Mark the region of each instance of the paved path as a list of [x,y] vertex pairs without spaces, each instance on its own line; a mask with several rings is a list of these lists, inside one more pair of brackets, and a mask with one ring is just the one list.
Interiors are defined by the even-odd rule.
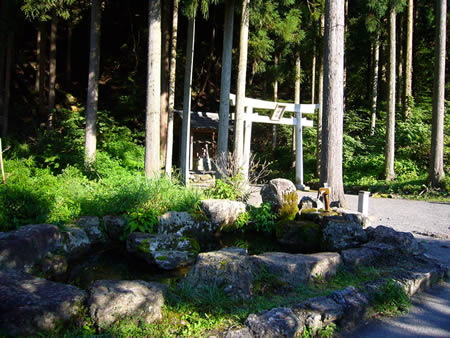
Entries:
[[[369,214],[373,226],[382,225],[389,226],[399,231],[411,232],[425,248],[425,254],[431,256],[450,269],[450,203],[440,203],[398,199],[369,198]],[[413,298],[413,306],[407,315],[390,319],[373,320],[350,332],[338,334],[342,337],[380,337],[384,338],[393,337],[445,337],[450,338],[450,282],[446,281],[418,295]],[[357,211],[358,195],[346,195],[348,209]],[[258,204],[262,202],[258,192],[254,192],[249,203]],[[303,192],[299,195],[316,197],[317,192]]]

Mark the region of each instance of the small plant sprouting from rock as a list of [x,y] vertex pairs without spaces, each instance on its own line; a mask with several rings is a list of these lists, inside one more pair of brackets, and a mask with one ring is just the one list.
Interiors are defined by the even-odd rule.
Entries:
[[159,223],[158,218],[158,212],[154,209],[145,209],[141,208],[135,211],[128,213],[127,217],[128,223],[123,235],[122,239],[126,239],[129,234],[136,231],[147,233],[152,233],[156,232]]
[[298,203],[298,196],[296,192],[289,192],[291,193],[284,194],[283,197],[283,202],[279,212],[279,217],[280,221],[293,221],[298,213],[299,212]]

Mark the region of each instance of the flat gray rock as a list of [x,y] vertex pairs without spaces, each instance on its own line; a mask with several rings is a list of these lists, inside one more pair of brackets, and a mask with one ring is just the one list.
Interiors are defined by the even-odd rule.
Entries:
[[187,212],[182,212],[170,211],[158,217],[159,222],[158,229],[158,233],[163,234],[177,234],[177,235],[190,237],[198,239],[206,237],[210,237],[213,233],[217,231],[217,227],[213,227],[212,222],[205,220],[196,220]]
[[276,308],[269,311],[262,312],[261,314],[253,314],[249,315],[245,323],[255,337],[275,338],[280,337],[293,337],[300,336],[303,330],[303,323],[300,323],[299,320],[291,308]]
[[0,330],[12,336],[35,334],[41,331],[46,331],[55,329],[56,327],[69,321],[77,319],[87,296],[85,292],[73,286],[53,282],[32,276],[22,271],[12,270],[0,272]]
[[241,214],[246,211],[246,207],[243,202],[227,200],[213,199],[207,200],[201,200],[200,205],[201,209],[205,212],[206,216],[210,219],[213,227],[212,231],[216,232],[219,230],[225,230],[233,226],[233,225]]
[[344,217],[338,216],[324,217],[322,229],[323,239],[325,250],[330,251],[339,251],[351,248],[357,247],[363,243],[367,242],[367,235],[359,221],[349,221]]
[[391,245],[400,253],[405,254],[415,254],[421,252],[417,241],[411,233],[407,232],[400,232],[393,229],[385,226],[380,225],[375,228],[370,227],[366,229],[369,240],[383,243]]
[[250,256],[250,259],[255,268],[263,266],[269,272],[275,275],[281,280],[294,287],[301,283],[306,283],[312,280],[316,277],[328,278],[335,275],[337,268],[341,263],[341,256],[337,253],[332,253],[328,252],[312,254],[292,254],[277,252],[272,252],[259,255]]
[[125,317],[134,316],[138,317],[146,323],[151,323],[162,319],[161,307],[164,305],[164,294],[167,288],[161,284],[142,281],[99,280],[93,283],[89,290],[90,295],[88,303],[90,316],[99,327],[107,327],[117,320]]
[[59,228],[54,225],[48,224],[40,224],[36,225],[30,225],[22,227],[16,231],[0,233],[0,269],[9,268],[30,271],[36,263],[39,263],[49,252],[54,251],[60,238]]
[[76,223],[79,227],[85,231],[88,237],[92,244],[97,243],[101,243],[106,241],[105,235],[100,224],[100,221],[98,217],[94,216],[83,216],[78,219]]
[[228,248],[217,251],[201,253],[198,256],[195,264],[189,272],[184,282],[193,286],[216,286],[223,287],[225,292],[233,298],[249,298],[252,294],[252,286],[253,278],[252,267],[250,263],[249,258],[245,249],[237,248]]
[[198,242],[194,239],[193,239],[175,234],[151,234],[134,232],[129,235],[126,243],[128,252],[136,255],[144,259],[150,264],[155,264],[159,267],[166,270],[170,270],[186,266],[193,264],[199,250]]

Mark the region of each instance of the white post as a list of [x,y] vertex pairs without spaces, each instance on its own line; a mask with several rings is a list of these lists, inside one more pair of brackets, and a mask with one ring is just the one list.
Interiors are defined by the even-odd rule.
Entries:
[[358,212],[366,216],[368,215],[369,199],[370,192],[366,191],[361,191],[359,192],[358,201]]
[[190,136],[189,160],[189,170],[193,170],[193,151],[194,137],[189,132]]
[[302,139],[303,135],[302,124],[302,114],[300,110],[300,105],[295,105],[296,114],[296,118],[297,122],[295,130],[296,134],[296,187],[300,190],[309,190],[309,187],[305,186],[303,180],[303,150]]
[[191,91],[193,67],[194,48],[195,28],[195,19],[189,20],[186,62],[184,85],[183,117],[182,126],[181,155],[181,173],[184,185],[187,185],[189,181],[190,152],[190,125],[191,103]]
[[246,106],[246,111],[245,125],[244,144],[244,160],[243,171],[245,180],[248,180],[249,176],[250,157],[251,149],[251,141],[252,125],[252,121],[253,107]]

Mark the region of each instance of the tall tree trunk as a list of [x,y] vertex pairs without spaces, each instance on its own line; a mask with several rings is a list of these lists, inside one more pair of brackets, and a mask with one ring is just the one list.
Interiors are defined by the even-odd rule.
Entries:
[[317,43],[315,37],[313,40],[313,46],[312,65],[312,71],[311,90],[311,103],[314,104],[315,102],[315,92],[316,88],[315,84],[316,80],[316,65],[317,55],[316,57],[317,52],[316,43]]
[[432,186],[437,187],[443,183],[445,176],[443,159],[444,149],[444,125],[445,103],[445,72],[446,50],[446,28],[447,0],[436,0],[436,15],[435,60],[433,95],[432,137],[431,142],[431,152],[429,176],[429,180]]
[[327,183],[331,189],[330,201],[339,201],[342,206],[346,206],[343,186],[342,167],[343,145],[343,118],[344,84],[344,36],[345,4],[345,0],[327,0],[325,7],[325,39],[326,43],[324,55],[324,97],[322,143],[322,152],[321,175],[320,180],[322,184]]
[[377,103],[378,97],[378,80],[379,66],[380,44],[380,35],[381,34],[377,33],[374,43],[373,52],[373,68],[372,91],[371,115],[371,135],[373,136],[375,132],[376,124]]
[[408,118],[410,114],[411,110],[412,86],[412,76],[413,68],[412,64],[413,58],[413,33],[414,17],[413,15],[414,11],[414,7],[413,0],[408,0],[407,15],[407,22],[405,60],[404,89],[403,105],[405,118]]
[[395,177],[394,163],[395,151],[395,119],[396,97],[396,11],[395,7],[391,7],[389,14],[389,85],[388,106],[388,110],[386,118],[386,133],[385,156],[385,176],[386,180],[393,180]]
[[[323,52],[319,54],[319,68],[318,91],[318,100],[319,105],[317,121],[317,128],[316,151],[316,176],[320,177],[321,170],[322,136],[322,130],[323,108],[323,102],[324,69],[324,63]],[[322,14],[320,19],[319,36],[320,45],[323,47],[323,42],[325,23],[324,19],[324,15]],[[319,48],[319,50],[323,50],[323,48]]]
[[41,39],[41,31],[38,27],[37,31],[36,42],[36,59],[37,63],[36,68],[35,87],[36,94],[37,93],[39,93],[40,83],[40,74],[39,67],[40,59],[41,59],[40,55],[41,49],[40,51]]
[[402,104],[402,92],[404,88],[403,82],[404,56],[404,47],[403,49],[404,31],[403,26],[404,18],[403,14],[397,15],[400,19],[399,25],[396,25],[399,27],[399,31],[397,40],[397,44],[398,58],[396,59],[398,67],[396,79],[396,87],[397,85],[396,94],[396,104]]
[[[3,110],[4,99],[5,79],[6,49],[4,44],[0,44],[0,114],[2,114]],[[0,31],[0,38],[4,40],[4,35],[2,31]]]
[[189,20],[186,53],[186,59],[184,79],[183,108],[182,134],[181,147],[181,167],[182,177],[185,185],[187,185],[189,180],[190,155],[190,126],[191,104],[191,91],[193,68],[195,40],[195,18]]
[[[279,83],[277,78],[278,58],[280,58],[276,55],[275,54],[274,61],[275,70],[276,74],[275,79],[273,83],[273,98],[274,102],[278,102],[278,85]],[[274,151],[276,147],[278,142],[277,137],[278,139],[277,130],[277,125],[273,123],[272,128],[272,151]]]
[[69,90],[71,86],[72,76],[72,46],[73,28],[71,23],[69,23],[67,29],[67,48],[66,63],[66,67],[65,82],[66,90]]
[[234,23],[234,14],[235,0],[226,0],[225,5],[224,34],[223,41],[222,63],[221,78],[220,101],[219,114],[218,146],[217,156],[218,156],[217,162],[220,168],[217,172],[220,173],[225,173],[225,169],[227,164],[226,162],[228,158],[228,141],[229,119],[229,112],[230,108],[229,103],[229,98],[231,82],[232,62],[233,29]]
[[46,95],[45,88],[46,76],[47,54],[47,31],[45,22],[41,22],[39,25],[39,29],[41,38],[39,48],[40,52],[39,61],[39,112],[42,118],[46,115]]
[[248,50],[249,17],[249,9],[250,0],[242,0],[242,14],[240,28],[239,62],[238,71],[236,105],[234,140],[234,152],[236,167],[239,171],[243,165],[243,154],[244,132],[244,122],[243,118],[245,106],[244,106],[246,83],[247,60]]
[[161,75],[161,127],[160,131],[161,145],[161,158],[162,162],[166,158],[167,140],[168,116],[168,92],[170,64],[169,56],[170,50],[170,21],[171,16],[170,9],[170,1],[162,1],[162,21],[161,25],[162,33],[162,48],[161,52],[162,56]]
[[[347,58],[345,52],[344,55],[344,63],[343,78],[344,98],[343,107],[344,111],[347,105],[347,97],[346,93],[347,81]],[[344,24],[344,44],[346,43],[346,39],[348,31],[348,0],[345,0],[345,5],[344,3],[345,8],[344,13],[345,13]]]
[[88,85],[86,111],[85,142],[85,167],[88,168],[95,162],[96,156],[96,126],[98,102],[98,86],[99,76],[100,54],[101,22],[101,0],[93,0],[91,7],[90,36],[89,70],[88,79]]
[[170,54],[170,62],[168,103],[168,114],[167,137],[167,143],[166,156],[165,171],[168,177],[171,178],[172,165],[173,159],[173,133],[174,115],[175,93],[176,69],[177,41],[178,19],[178,0],[173,0],[172,27],[171,47]]
[[145,175],[149,178],[155,178],[159,177],[160,163],[160,120],[161,98],[161,7],[160,0],[149,0],[149,5],[148,60],[146,117],[145,159]]
[[2,115],[3,119],[2,120],[2,138],[6,138],[8,131],[9,107],[10,96],[11,78],[13,70],[14,44],[14,33],[11,29],[8,34],[7,44],[6,63],[5,67],[4,92],[3,108]]
[[58,20],[56,14],[57,13],[53,13],[51,22],[50,43],[49,73],[49,82],[48,105],[47,126],[50,130],[53,126],[53,121],[55,105],[56,95],[56,64],[57,32],[57,26]]
[[294,101],[296,104],[300,104],[301,83],[301,61],[300,52],[297,52],[296,55],[296,59],[295,78],[295,88]]

